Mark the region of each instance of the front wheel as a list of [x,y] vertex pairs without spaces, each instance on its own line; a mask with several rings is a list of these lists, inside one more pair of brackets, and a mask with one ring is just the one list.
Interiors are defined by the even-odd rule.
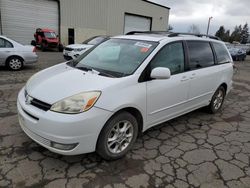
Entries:
[[223,86],[220,86],[216,91],[212,98],[212,99],[209,106],[208,107],[209,112],[213,114],[214,114],[221,110],[223,103],[225,98],[226,92]]
[[127,112],[121,112],[112,117],[105,125],[102,131],[101,132],[98,140],[96,149],[98,154],[103,158],[107,160],[115,160],[120,158],[124,156],[131,148],[136,140],[138,133],[138,124],[136,119],[134,116]]

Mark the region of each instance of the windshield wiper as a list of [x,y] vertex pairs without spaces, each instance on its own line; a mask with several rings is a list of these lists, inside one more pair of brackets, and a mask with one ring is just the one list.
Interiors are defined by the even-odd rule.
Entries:
[[98,75],[101,75],[109,77],[115,78],[117,77],[113,75],[102,71],[98,73],[100,74]]
[[101,69],[93,68],[89,66],[88,66],[84,65],[86,66],[76,67],[77,68],[84,71],[91,71],[99,75],[105,76],[108,77],[116,78],[118,76],[112,75],[114,74],[108,73],[108,72]]

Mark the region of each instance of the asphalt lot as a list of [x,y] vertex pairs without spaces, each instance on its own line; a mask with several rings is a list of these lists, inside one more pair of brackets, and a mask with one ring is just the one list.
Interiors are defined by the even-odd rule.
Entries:
[[234,88],[226,99],[222,112],[215,115],[208,114],[202,110],[198,110],[148,130],[136,143],[133,149],[125,158],[112,162],[103,161],[96,153],[76,156],[62,156],[50,152],[29,139],[20,129],[17,118],[16,101],[17,94],[31,75],[40,70],[58,63],[63,62],[62,53],[47,52],[39,54],[39,62],[34,66],[29,66],[19,72],[10,72],[4,68],[0,68],[0,187],[85,187],[103,187],[108,188],[129,187],[133,188],[146,187],[235,187],[239,188],[250,187],[250,56],[244,63],[237,62],[238,71],[234,79]]

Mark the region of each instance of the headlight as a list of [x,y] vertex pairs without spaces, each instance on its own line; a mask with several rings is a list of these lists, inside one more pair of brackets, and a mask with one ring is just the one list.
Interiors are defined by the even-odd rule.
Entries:
[[79,52],[87,49],[85,48],[78,48],[73,50],[76,52]]
[[83,112],[88,110],[93,107],[93,106],[101,95],[101,92],[99,91],[95,91],[91,92],[84,92],[64,99],[52,105],[51,109],[49,110],[56,112],[68,114],[75,114]]

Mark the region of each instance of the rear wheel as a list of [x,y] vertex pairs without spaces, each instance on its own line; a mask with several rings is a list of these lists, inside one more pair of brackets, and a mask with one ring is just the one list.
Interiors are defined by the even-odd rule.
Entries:
[[23,60],[21,58],[17,57],[12,57],[7,60],[7,64],[8,68],[15,71],[20,70],[23,68]]
[[216,91],[212,98],[212,99],[209,106],[208,107],[209,112],[213,114],[214,114],[221,110],[223,103],[225,98],[226,92],[223,86],[220,86]]
[[115,160],[120,158],[124,156],[131,148],[136,140],[138,133],[138,124],[136,119],[134,116],[127,112],[121,112],[112,117],[106,124],[100,134],[97,144],[97,153],[103,158],[107,160]]

